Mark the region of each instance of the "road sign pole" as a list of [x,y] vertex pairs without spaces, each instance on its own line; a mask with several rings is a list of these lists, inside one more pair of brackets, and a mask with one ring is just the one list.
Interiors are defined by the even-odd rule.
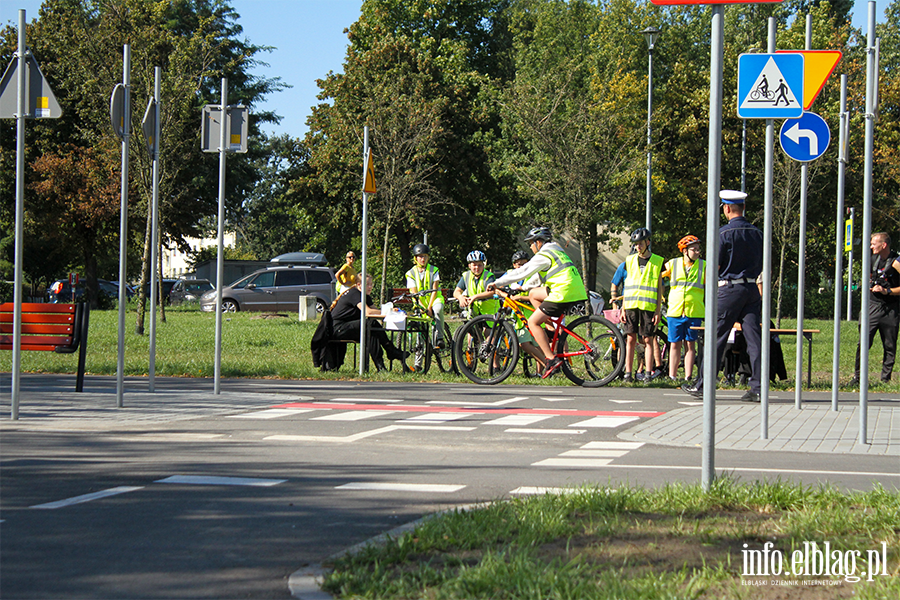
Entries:
[[123,71],[124,101],[122,129],[121,189],[120,212],[120,249],[118,309],[118,341],[117,364],[117,407],[124,407],[124,400],[125,317],[127,297],[125,288],[127,260],[127,226],[129,151],[131,125],[130,92],[130,82],[131,52],[130,45],[126,44],[124,48]]
[[[843,267],[842,262],[844,250],[844,196],[846,160],[844,149],[847,143],[844,124],[848,116],[846,111],[847,97],[847,74],[841,74],[840,109],[839,150],[837,192],[836,227],[836,245],[834,289],[833,350],[832,381],[832,411],[838,411],[838,395],[840,371],[841,298]],[[851,293],[848,285],[848,298]]]
[[219,395],[221,391],[221,358],[222,336],[222,306],[224,282],[224,235],[226,163],[227,137],[229,133],[229,121],[227,117],[227,78],[222,78],[221,83],[219,158],[219,183],[217,229],[217,291],[215,337],[214,390],[214,395]]
[[850,219],[851,225],[848,233],[850,236],[850,249],[848,253],[848,265],[847,288],[848,292],[847,301],[847,315],[846,319],[848,322],[852,321],[852,285],[853,277],[852,273],[853,259],[853,234],[855,211],[855,207],[850,207]]
[[702,486],[705,492],[710,490],[715,476],[714,456],[715,436],[715,401],[717,368],[715,335],[709,335],[717,322],[717,311],[719,192],[720,187],[721,161],[722,99],[724,51],[724,6],[716,4],[712,8],[710,70],[710,94],[707,205],[707,243],[706,304],[705,311],[707,335],[707,342],[704,346],[704,358],[702,367],[704,371],[703,410],[704,420],[703,427]]
[[23,255],[24,205],[24,165],[25,143],[26,83],[25,31],[26,10],[18,10],[18,38],[17,109],[16,113],[17,129],[16,164],[16,212],[14,262],[14,316],[12,362],[11,419],[17,420],[21,379],[21,332],[23,279],[22,272]]
[[875,103],[876,89],[875,33],[876,13],[876,2],[870,1],[868,5],[867,68],[866,91],[865,142],[864,194],[862,248],[862,271],[860,283],[862,301],[860,311],[860,399],[859,444],[867,444],[867,412],[869,345],[869,315],[871,278],[871,253],[864,244],[871,239],[872,225],[873,171]]
[[[768,371],[770,363],[771,349],[771,326],[772,266],[773,215],[774,157],[774,119],[766,119],[765,148],[764,203],[763,286],[761,337],[761,368],[763,372],[760,377],[760,439],[768,439],[768,404],[770,379]],[[772,54],[775,50],[777,29],[775,19],[771,16],[768,21],[768,44],[767,51]]]
[[[798,280],[797,319],[795,377],[795,409],[802,409],[803,361],[803,331],[805,299],[806,240],[808,197],[808,163],[804,162],[801,167],[800,227],[799,235]],[[805,49],[810,51],[811,47],[812,18],[811,14],[806,14]]]
[[[151,288],[155,298],[157,289],[156,268],[158,261],[158,183],[160,112],[160,91],[161,67],[154,67],[154,105],[152,109],[155,113],[155,122],[151,152],[152,166],[151,244]],[[151,302],[150,327],[149,365],[148,370],[148,388],[149,392],[155,392],[155,366],[156,344],[156,307],[155,300]]]
[[[366,342],[367,342],[366,329],[366,302],[367,284],[366,280],[367,268],[367,214],[368,194],[364,189],[362,195],[362,246],[361,250],[362,256],[362,267],[358,276],[362,282],[361,289],[361,304],[362,308],[360,319],[360,343],[359,374],[363,375],[366,366],[368,366]],[[368,126],[364,126],[363,171],[363,187],[365,187],[370,152],[368,135],[369,131]]]

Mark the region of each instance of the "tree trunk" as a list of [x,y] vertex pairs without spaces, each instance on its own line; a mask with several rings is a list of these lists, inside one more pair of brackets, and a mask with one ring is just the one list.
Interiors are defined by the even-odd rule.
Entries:
[[160,321],[165,324],[166,321],[164,299],[164,288],[162,280],[163,266],[162,247],[162,243],[160,242],[157,254],[158,256],[158,274],[157,278],[160,314]]
[[[135,332],[138,335],[144,335],[144,316],[146,308],[146,294],[148,275],[148,267],[150,260],[152,222],[148,217],[145,235],[144,251],[142,259],[142,267],[138,290],[139,300]],[[150,295],[152,296],[152,290]]]
[[776,311],[776,328],[781,328],[781,322],[783,287],[782,283],[783,281],[783,275],[786,250],[785,252],[786,244],[782,244],[779,260],[779,275],[777,279],[778,287],[778,291]]

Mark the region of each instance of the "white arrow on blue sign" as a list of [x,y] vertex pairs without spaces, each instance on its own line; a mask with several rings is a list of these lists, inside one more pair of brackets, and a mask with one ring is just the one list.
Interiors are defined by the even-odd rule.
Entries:
[[800,117],[803,113],[804,56],[800,54],[779,54],[743,54],[739,56],[738,73],[737,113],[740,118],[750,118],[767,119]]
[[808,162],[819,158],[826,150],[830,142],[831,136],[829,127],[822,117],[812,112],[806,112],[798,119],[786,119],[782,126],[779,137],[782,148],[789,157],[800,162]]

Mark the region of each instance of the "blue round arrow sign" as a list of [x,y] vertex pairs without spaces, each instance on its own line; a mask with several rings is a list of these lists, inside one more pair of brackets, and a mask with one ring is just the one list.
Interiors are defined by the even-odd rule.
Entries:
[[812,112],[805,112],[800,118],[785,120],[781,128],[779,137],[782,150],[791,158],[800,162],[808,162],[819,158],[826,150],[830,142],[831,136],[829,127],[822,117]]

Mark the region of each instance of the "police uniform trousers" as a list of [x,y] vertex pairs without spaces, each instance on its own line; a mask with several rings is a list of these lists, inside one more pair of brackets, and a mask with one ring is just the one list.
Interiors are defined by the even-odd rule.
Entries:
[[[900,304],[896,303],[877,302],[870,299],[869,314],[869,334],[868,338],[869,350],[872,347],[876,331],[880,334],[884,351],[882,365],[881,380],[885,382],[890,381],[894,364],[898,337],[898,326],[900,326]],[[860,372],[860,349],[858,343],[855,366],[855,376],[859,380]]]
[[[751,366],[750,391],[760,394],[761,362],[761,299],[756,283],[743,283],[734,285],[726,285],[718,288],[717,300],[718,304],[717,340],[716,349],[716,365],[721,365],[730,333],[735,323],[740,322],[746,343]],[[698,389],[703,387],[703,367],[701,363],[699,378],[695,384]]]

